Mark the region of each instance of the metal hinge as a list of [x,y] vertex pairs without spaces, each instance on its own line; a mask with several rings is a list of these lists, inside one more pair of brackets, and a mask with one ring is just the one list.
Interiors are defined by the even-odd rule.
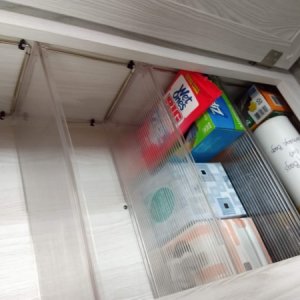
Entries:
[[259,65],[271,68],[272,67],[275,65],[282,55],[283,53],[279,51],[273,49],[268,52],[268,53],[260,63],[258,63]]

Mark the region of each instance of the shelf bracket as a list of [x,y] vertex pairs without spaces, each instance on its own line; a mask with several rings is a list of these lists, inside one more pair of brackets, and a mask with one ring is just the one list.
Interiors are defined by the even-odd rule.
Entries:
[[281,52],[273,49],[271,50],[270,50],[264,58],[259,64],[259,65],[264,66],[270,68],[274,66],[281,57],[284,54]]

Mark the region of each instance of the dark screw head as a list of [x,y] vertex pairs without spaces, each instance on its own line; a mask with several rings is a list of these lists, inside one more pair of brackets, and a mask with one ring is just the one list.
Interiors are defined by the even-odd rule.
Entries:
[[25,50],[27,45],[28,45],[25,39],[21,39],[19,42],[18,47],[20,50]]
[[250,61],[248,63],[253,66],[255,66],[257,63],[258,62]]
[[127,68],[132,70],[135,66],[135,64],[133,60],[130,60],[127,65]]
[[124,207],[123,208],[126,210],[128,209],[128,205],[126,204],[122,206]]
[[4,120],[6,115],[5,111],[1,111],[0,114],[0,120]]
[[94,127],[96,122],[95,119],[91,119],[90,122],[90,126]]

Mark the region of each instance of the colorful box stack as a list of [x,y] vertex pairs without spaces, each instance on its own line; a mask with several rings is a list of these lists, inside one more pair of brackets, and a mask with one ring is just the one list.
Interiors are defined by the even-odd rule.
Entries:
[[[151,176],[137,188],[136,198],[141,199],[140,216],[144,216],[143,233],[151,242],[149,257],[152,262],[152,267],[161,279],[163,289],[168,293],[174,288],[182,290],[219,279],[229,275],[254,269],[271,263],[271,259],[251,218],[246,217],[246,212],[221,163],[209,162],[245,132],[244,126],[225,93],[221,93],[211,102],[218,93],[213,87],[218,88],[210,81],[207,87],[210,93],[204,93],[199,84],[200,80],[207,83],[207,78],[197,77],[196,73],[180,71],[167,93],[165,99],[168,108],[180,133],[184,134],[187,130],[185,147],[170,148],[174,143],[172,130],[168,131],[171,127],[156,124],[164,120],[164,110],[161,106],[152,116],[152,119],[142,127],[143,134],[147,134],[146,149],[143,153],[147,166],[152,165],[155,159],[165,156],[168,150],[168,163],[150,170]],[[274,94],[258,91],[254,85],[250,93],[257,103],[257,111],[253,110],[254,120],[262,108],[258,104],[257,99],[262,95],[275,103],[277,99]],[[190,149],[196,165],[187,163],[186,146]],[[270,110],[275,111],[268,101]],[[155,139],[151,138],[152,128]],[[258,97],[253,94],[262,92]],[[255,104],[249,104],[253,109]]]
[[261,123],[265,120],[271,117],[288,113],[290,110],[280,93],[276,91],[272,88],[264,87],[256,85],[252,85],[251,87],[244,96],[237,104],[241,112],[245,119],[246,126],[253,130]]
[[244,133],[244,127],[226,95],[224,94],[216,100],[209,108],[202,117],[200,117],[190,129],[186,139],[188,144],[192,144],[192,148],[191,152],[193,157],[196,162],[207,162],[209,161],[235,141],[240,136]]
[[[212,218],[211,208],[215,217],[220,218],[227,218],[238,217],[247,215],[221,164],[217,163],[196,164],[199,174],[203,180],[202,185],[199,184],[199,179],[195,176],[194,169],[187,164],[174,164],[170,163],[165,165],[162,169],[152,176],[150,181],[145,182],[138,190],[138,198],[142,199],[145,210],[145,217],[151,220],[152,224],[151,226],[159,235],[160,244],[174,237],[179,231],[196,222]],[[184,173],[189,179],[189,184],[186,183],[186,179],[182,174],[184,168]]]
[[138,137],[141,148],[142,155],[148,168],[153,169],[164,158],[177,140],[177,134],[172,124],[169,120],[169,114],[173,116],[173,120],[178,131],[183,135],[195,120],[201,116],[208,108],[222,93],[218,87],[206,77],[196,72],[179,71],[174,81],[169,88],[164,97],[165,104],[160,103],[154,107],[152,112],[138,131]]

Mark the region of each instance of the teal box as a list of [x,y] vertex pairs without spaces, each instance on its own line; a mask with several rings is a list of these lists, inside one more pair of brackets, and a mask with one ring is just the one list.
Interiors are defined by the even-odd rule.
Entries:
[[216,100],[210,107],[194,124],[187,135],[187,142],[193,144],[191,152],[196,162],[207,162],[214,158],[218,154],[225,149],[244,133],[245,129],[242,123],[229,100],[225,94],[224,94]]

